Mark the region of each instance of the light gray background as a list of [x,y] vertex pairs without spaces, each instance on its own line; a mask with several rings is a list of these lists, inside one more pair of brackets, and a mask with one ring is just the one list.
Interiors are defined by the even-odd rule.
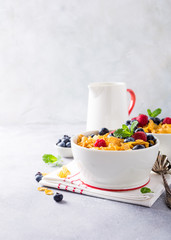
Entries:
[[163,116],[169,116],[171,109],[170,101],[171,83],[171,0],[149,0],[113,0],[64,0],[22,0],[0,0],[0,125],[17,124],[36,124],[85,123],[87,114],[88,84],[95,81],[122,81],[127,83],[127,87],[133,89],[137,96],[137,102],[132,117],[141,112],[145,113],[147,108],[155,109],[160,106],[163,110]]
[[[171,0],[48,0],[0,0],[0,239],[13,240],[48,240],[58,239],[63,240],[87,239],[96,240],[112,239],[119,240],[129,239],[146,240],[158,239],[163,240],[170,240],[170,221],[171,213],[166,206],[164,200],[164,194],[156,201],[152,208],[148,208],[106,200],[78,195],[63,191],[64,199],[59,205],[49,196],[37,191],[38,184],[34,179],[34,175],[37,171],[48,172],[54,170],[42,162],[42,155],[46,153],[57,155],[55,144],[58,138],[65,134],[72,135],[85,129],[87,109],[88,91],[87,85],[91,82],[104,81],[122,81],[127,83],[127,87],[132,88],[138,97],[133,116],[150,108],[154,109],[160,106],[163,110],[163,116],[170,116],[171,108],[170,102],[171,98],[171,4]],[[64,159],[64,164],[71,161],[71,159]]]

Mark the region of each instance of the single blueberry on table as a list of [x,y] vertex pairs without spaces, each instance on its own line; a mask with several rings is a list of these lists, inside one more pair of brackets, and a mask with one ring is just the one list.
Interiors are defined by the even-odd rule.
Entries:
[[59,193],[56,193],[53,198],[54,198],[55,201],[58,202],[62,201],[63,197],[63,195]]
[[42,174],[41,172],[37,172],[35,175],[35,176],[39,175],[43,175]]
[[99,135],[106,135],[104,134],[109,133],[109,130],[107,128],[103,128],[99,131]]
[[41,175],[36,175],[36,177],[35,178],[37,182],[41,181],[43,176]]
[[141,132],[139,131],[144,132],[144,129],[142,128],[138,128],[134,131],[137,132]]
[[130,142],[134,142],[136,140],[132,137],[128,137],[124,139],[124,143]]
[[137,145],[133,147],[132,150],[144,149],[146,147],[143,145]]

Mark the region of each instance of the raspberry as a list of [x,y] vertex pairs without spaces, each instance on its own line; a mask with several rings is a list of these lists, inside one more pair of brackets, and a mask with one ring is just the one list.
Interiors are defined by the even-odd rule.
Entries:
[[144,115],[145,114],[141,114],[135,119],[139,122],[138,126],[141,127],[145,126],[148,122],[148,116]]
[[161,123],[166,124],[171,124],[171,118],[167,117],[163,120],[163,122]]
[[137,120],[137,117],[135,117],[130,120],[132,121],[133,120]]
[[101,139],[97,139],[95,143],[94,142],[94,147],[106,147],[106,143],[105,140]]
[[147,136],[145,132],[137,132],[132,135],[132,136],[135,140],[140,139],[146,142],[147,140]]

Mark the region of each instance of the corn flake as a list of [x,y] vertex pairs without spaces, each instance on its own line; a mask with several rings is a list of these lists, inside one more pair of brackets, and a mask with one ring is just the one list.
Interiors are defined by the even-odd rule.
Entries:
[[71,173],[66,166],[63,166],[61,170],[58,174],[59,177],[61,178],[65,178],[69,175],[71,174]]
[[52,190],[46,189],[45,192],[46,195],[53,195],[54,194]]
[[48,188],[42,187],[38,187],[37,190],[40,191],[44,191]]
[[159,125],[156,124],[150,119],[148,124],[144,127],[143,128],[146,133],[150,133],[165,134],[170,134],[171,132],[171,124],[164,124],[160,123]]

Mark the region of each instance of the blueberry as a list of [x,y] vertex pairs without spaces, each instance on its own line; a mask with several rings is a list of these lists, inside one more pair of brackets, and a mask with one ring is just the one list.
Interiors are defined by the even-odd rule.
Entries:
[[43,176],[41,175],[36,175],[36,177],[35,178],[37,182],[41,181]]
[[65,142],[62,141],[57,145],[61,147],[66,147],[66,146]]
[[107,128],[103,128],[99,131],[99,135],[106,135],[104,134],[109,133],[109,130]]
[[66,144],[68,142],[70,142],[70,139],[66,138],[61,140],[63,141],[61,142],[64,142]]
[[111,133],[107,136],[110,137],[114,137],[113,133]]
[[63,140],[59,139],[56,144],[57,145]]
[[70,138],[68,135],[64,135],[63,138],[67,138],[70,139]]
[[138,128],[134,131],[137,132],[144,132],[144,129],[142,128]]
[[35,176],[39,175],[43,175],[42,174],[41,172],[37,172],[35,175]]
[[143,145],[137,145],[133,147],[132,150],[144,149],[146,147]]
[[155,142],[156,141],[155,137],[151,134],[148,134],[147,137],[147,141],[151,140]]
[[153,145],[150,141],[149,146],[149,147],[153,146]]
[[138,127],[136,127],[138,126],[134,127],[134,133]]
[[95,134],[91,134],[91,136],[90,134],[91,138],[93,138]]
[[160,123],[162,123],[164,119],[165,118],[161,119]]
[[161,121],[159,118],[155,117],[156,118],[151,117],[150,119],[156,124],[159,125]]
[[128,137],[124,139],[124,143],[130,142],[134,142],[136,140],[132,137]]
[[53,198],[54,198],[55,201],[58,202],[62,201],[63,197],[63,195],[59,193],[56,193]]
[[71,148],[71,142],[67,142],[66,145],[67,148]]
[[127,127],[129,125],[131,125],[131,120],[127,120],[126,123]]

